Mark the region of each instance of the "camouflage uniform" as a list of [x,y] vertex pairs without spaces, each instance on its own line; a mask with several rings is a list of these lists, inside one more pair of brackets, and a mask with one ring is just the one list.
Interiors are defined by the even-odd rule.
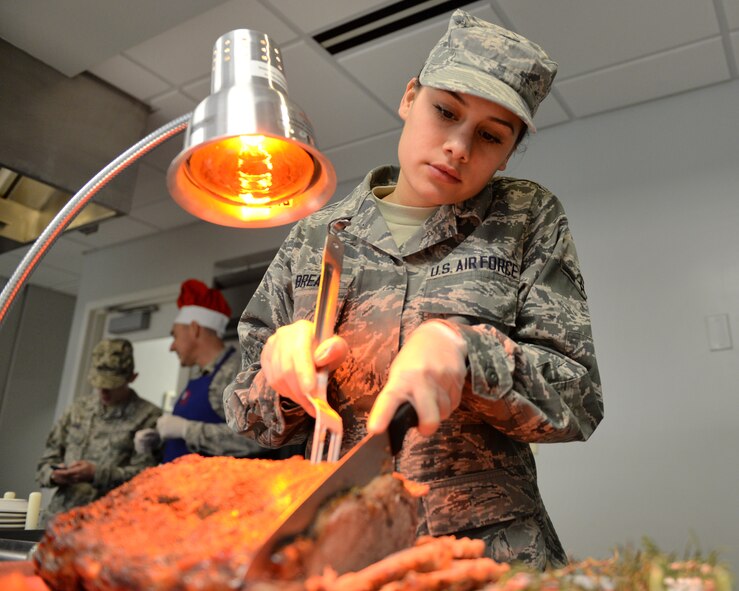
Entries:
[[[103,405],[97,395],[90,395],[77,400],[64,414],[54,426],[47,439],[46,446],[37,468],[36,481],[43,487],[58,487],[47,510],[49,516],[96,500],[115,487],[128,480],[145,468],[158,464],[160,458],[149,453],[139,454],[134,449],[134,434],[138,429],[154,427],[161,411],[157,406],[139,397],[134,391],[130,389],[130,397],[124,404],[110,406]],[[95,464],[95,474],[93,482],[84,482],[65,485],[58,485],[51,482],[52,464],[69,464],[79,460],[86,460]]]
[[[189,451],[205,455],[216,456],[253,457],[264,450],[254,441],[237,434],[226,424],[223,408],[223,391],[240,369],[240,359],[238,353],[233,353],[224,361],[219,370],[213,377],[208,389],[208,399],[212,408],[225,422],[219,423],[210,423],[193,420],[189,421],[185,433],[185,442]],[[231,349],[226,348],[219,357],[202,369],[202,375],[210,374]]]
[[280,250],[242,316],[238,329],[243,352],[243,369],[224,393],[227,422],[237,431],[246,431],[264,445],[275,446],[306,438],[314,424],[304,411],[286,399],[280,402],[259,371],[262,346],[277,327],[314,315],[326,227],[332,219],[347,218],[351,224],[339,235],[346,248],[336,331],[350,344],[349,357],[331,376],[328,399],[342,416],[344,427],[343,453],[363,437],[368,413],[386,381],[390,364],[413,329],[429,318],[463,317],[469,324],[460,327],[468,346],[469,368],[461,405],[429,439],[411,430],[396,461],[396,469],[410,478],[430,485],[430,492],[423,500],[421,534],[469,534],[487,538],[490,555],[501,561],[522,560],[536,566],[565,563],[565,555],[539,495],[534,458],[528,444],[588,439],[603,415],[602,399],[584,287],[566,216],[558,199],[535,182],[496,177],[476,196],[460,204],[441,206],[410,239],[398,248],[371,196],[371,188],[395,184],[399,170],[386,166],[371,172],[347,198],[297,223]]

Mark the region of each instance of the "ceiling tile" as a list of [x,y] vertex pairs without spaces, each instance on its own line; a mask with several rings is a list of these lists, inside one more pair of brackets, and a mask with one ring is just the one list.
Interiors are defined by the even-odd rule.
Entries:
[[140,208],[149,206],[155,203],[170,199],[169,193],[166,184],[166,176],[162,171],[145,162],[141,162],[138,167],[138,171],[133,196],[131,214],[137,212]]
[[[31,276],[35,275],[40,268],[49,268],[64,271],[72,275],[81,273],[83,266],[83,254],[89,248],[69,237],[77,234],[73,231],[61,236],[50,246]],[[12,275],[23,258],[36,243],[31,243],[24,246],[2,254],[0,258],[0,275]]]
[[170,85],[124,56],[118,55],[90,69],[92,73],[114,86],[124,90],[130,95],[144,102],[151,97],[166,91]]
[[728,25],[731,30],[739,29],[739,0],[723,0],[724,9],[727,19]]
[[129,217],[143,222],[160,230],[166,230],[185,225],[200,222],[201,220],[184,210],[175,202],[170,197],[157,203],[142,207],[131,213]]
[[178,91],[170,91],[151,100],[150,105],[154,111],[149,118],[149,123],[159,126],[163,125],[181,116],[189,113],[193,111],[197,105],[197,102]]
[[397,147],[400,135],[400,121],[397,130],[377,136],[370,140],[360,141],[333,151],[327,150],[326,155],[334,165],[339,183],[351,181],[363,178],[371,169],[384,164],[397,164]]
[[550,94],[540,105],[538,110],[535,116],[534,123],[538,129],[541,129],[568,121],[569,117],[555,96]]
[[26,282],[51,289],[58,289],[62,291],[61,287],[73,285],[78,282],[79,274],[61,269],[58,269],[51,266],[42,264],[37,267]]
[[75,276],[66,281],[55,282],[53,286],[49,288],[72,296],[77,296],[79,289],[81,280],[80,276]]
[[200,14],[220,4],[223,0],[128,0],[124,2],[101,2],[94,0],[67,0],[60,2],[45,0],[23,0],[21,10],[16,2],[0,2],[0,37],[70,77],[78,74],[134,45],[195,15]]
[[267,33],[279,46],[295,38],[295,33],[255,0],[231,0],[200,16],[191,19],[169,30],[127,50],[125,54],[171,83],[178,85],[186,83],[209,74],[211,70],[212,53],[215,42],[223,35],[233,30],[241,28],[255,29]]
[[[184,132],[172,137],[165,141],[141,158],[141,162],[149,165],[163,173],[166,173],[172,161],[180,152],[183,148],[184,144]],[[150,121],[151,127],[146,133],[152,133],[159,125],[153,125],[153,121]]]
[[541,45],[560,66],[559,80],[710,37],[719,34],[718,23],[712,0],[620,0],[616,2],[581,0],[498,0],[499,5],[513,24],[515,30]]
[[730,77],[721,39],[715,39],[674,50],[588,75],[560,83],[557,87],[575,116],[584,116],[673,94],[726,80]]
[[334,0],[268,0],[267,4],[271,5],[281,13],[301,30],[307,33],[313,33],[328,29],[338,24],[346,22],[383,6],[393,3],[394,0],[342,0],[338,2]]
[[[448,25],[449,15],[445,14],[376,41],[338,55],[336,60],[394,113],[398,107],[408,81],[418,74],[432,48],[444,33]],[[498,17],[488,6],[469,9],[470,13],[480,18],[501,24]]]
[[208,76],[194,82],[182,86],[181,90],[188,96],[199,103],[211,94],[211,80],[212,76],[209,74]]
[[356,83],[336,69],[329,61],[327,54],[301,42],[282,49],[290,97],[306,114],[314,127],[319,148],[324,149],[350,142],[369,135],[374,135],[393,128],[397,125],[397,119],[372,98]]
[[90,234],[84,234],[79,231],[73,232],[71,236],[73,240],[82,244],[91,249],[103,248],[115,244],[131,240],[137,239],[152,233],[152,226],[142,223],[127,216],[115,218],[101,222],[97,232]]
[[84,252],[88,250],[86,246],[73,238],[74,232],[71,232],[60,237],[48,250],[41,262],[41,266],[49,266],[61,270],[74,273],[82,273],[83,261]]

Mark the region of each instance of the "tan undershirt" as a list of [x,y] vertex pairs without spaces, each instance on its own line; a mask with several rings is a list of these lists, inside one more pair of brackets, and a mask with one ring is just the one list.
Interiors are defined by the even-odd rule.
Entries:
[[[438,206],[422,207],[406,206],[387,202],[382,199],[394,191],[394,186],[373,188],[373,196],[380,212],[385,220],[393,238],[399,248],[418,231],[427,219],[437,211]],[[419,266],[406,259],[405,266],[407,273],[408,288],[405,299],[406,303],[416,296],[422,285],[424,276]]]
[[374,187],[372,192],[379,209],[397,245],[400,246],[411,237],[438,208],[438,206],[424,207],[407,206],[386,202],[384,198],[395,190],[394,186]]

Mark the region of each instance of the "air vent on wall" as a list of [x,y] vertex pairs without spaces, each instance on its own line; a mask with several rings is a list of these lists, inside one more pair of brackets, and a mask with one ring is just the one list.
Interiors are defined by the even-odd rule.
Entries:
[[402,0],[315,35],[314,39],[333,55],[376,39],[468,4],[473,2],[456,0]]

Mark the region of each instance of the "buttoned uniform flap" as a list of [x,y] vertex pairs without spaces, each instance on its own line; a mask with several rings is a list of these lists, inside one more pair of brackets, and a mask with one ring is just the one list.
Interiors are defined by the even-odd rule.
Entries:
[[534,515],[539,509],[540,504],[538,490],[532,482],[520,474],[503,468],[468,474],[460,475],[429,484],[430,490],[422,499],[430,535],[436,536],[446,535],[456,532],[496,524],[526,516]]
[[[293,318],[295,321],[303,319],[313,320],[316,308],[320,279],[320,269],[316,269],[315,272],[303,273],[293,277],[294,301],[294,307]],[[351,285],[353,282],[353,277],[350,271],[344,270],[341,274],[338,294],[337,309],[337,319],[344,301],[345,301]]]
[[516,315],[518,280],[488,269],[477,269],[458,273],[427,277],[422,301],[419,307],[422,312],[430,316],[464,316],[471,324],[489,323],[510,328],[515,326]]

